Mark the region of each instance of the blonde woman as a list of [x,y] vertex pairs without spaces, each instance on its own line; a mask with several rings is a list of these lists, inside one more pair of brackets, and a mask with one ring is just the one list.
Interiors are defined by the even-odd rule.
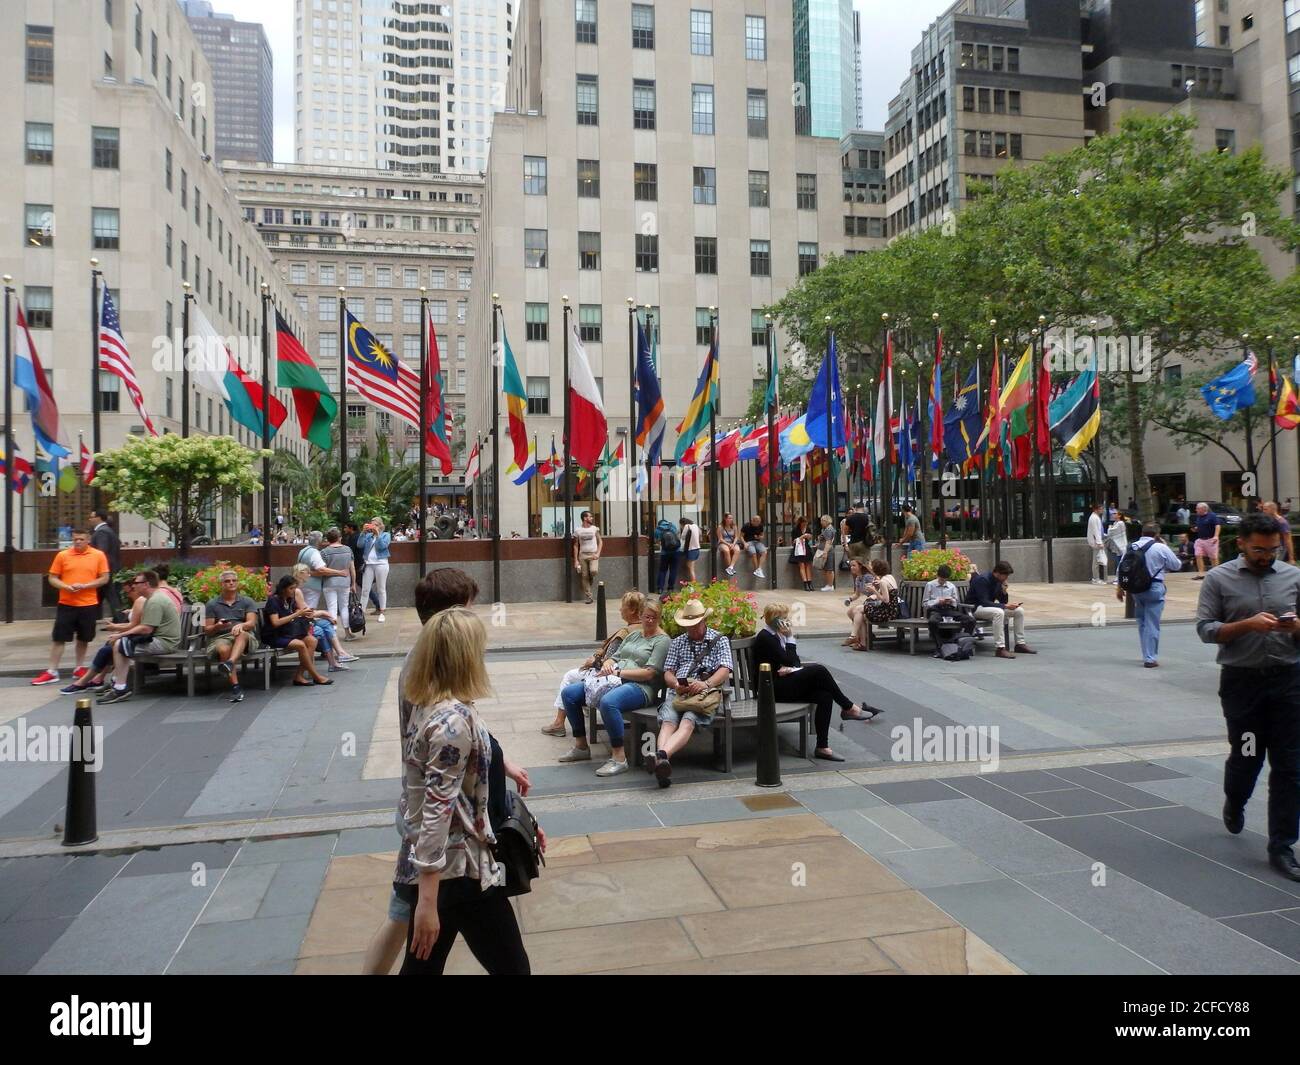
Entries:
[[493,758],[500,756],[473,703],[491,693],[485,664],[486,634],[482,624],[468,608],[454,607],[437,614],[424,625],[399,679],[402,717],[408,722],[402,737],[404,768],[398,815],[403,837],[394,878],[394,889],[412,908],[401,975],[440,975],[457,936],[463,933],[470,950],[490,975],[528,975],[530,968],[513,908],[503,890],[504,873],[491,852],[495,840],[489,820],[489,777]]
[[722,523],[716,527],[715,540],[719,554],[719,559],[724,568],[725,572],[728,576],[735,575],[735,564],[739,557],[742,549],[738,541],[738,531],[735,518],[730,512],[723,515]]
[[835,592],[835,548],[836,532],[830,515],[822,515],[820,519],[820,531],[816,542],[817,546],[813,561],[822,570],[824,583],[821,592]]
[[853,583],[853,595],[846,602],[848,616],[851,623],[851,634],[843,643],[855,650],[866,650],[865,633],[861,631],[863,613],[873,594],[877,578],[863,558],[853,558],[850,562],[850,571]]
[[560,694],[569,685],[582,682],[589,672],[600,668],[609,660],[629,633],[640,623],[642,610],[646,598],[640,591],[630,590],[623,595],[620,605],[620,616],[625,624],[609,636],[596,654],[588,658],[580,666],[565,672],[554,703],[556,714],[552,722],[540,730],[543,734],[563,738],[566,734],[566,716],[564,703]]

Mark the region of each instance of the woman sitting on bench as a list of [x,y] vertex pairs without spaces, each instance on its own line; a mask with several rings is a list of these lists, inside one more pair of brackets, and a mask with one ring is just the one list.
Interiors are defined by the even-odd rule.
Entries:
[[299,666],[293,682],[294,686],[331,685],[333,681],[321,676],[314,664],[316,641],[310,630],[311,608],[298,604],[295,596],[296,582],[291,575],[280,577],[275,592],[267,600],[264,611],[263,643],[269,647],[297,652],[299,659]]
[[759,670],[764,662],[772,667],[775,701],[799,703],[814,702],[815,706],[816,758],[834,762],[842,762],[846,759],[828,746],[832,703],[841,706],[841,720],[871,721],[883,712],[875,709],[865,709],[859,704],[851,702],[842,691],[828,669],[821,664],[801,664],[789,619],[789,605],[780,603],[772,603],[765,606],[763,614],[765,625],[757,634],[754,645],[754,666]]
[[[563,738],[566,734],[566,712],[562,694],[565,688],[580,682],[600,668],[613,657],[626,637],[640,625],[646,597],[638,590],[630,590],[623,595],[620,605],[620,616],[624,624],[609,636],[595,654],[589,657],[579,666],[566,672],[563,677],[554,701],[556,714],[551,723],[540,730],[543,734]],[[585,735],[585,730],[580,730],[575,736]]]

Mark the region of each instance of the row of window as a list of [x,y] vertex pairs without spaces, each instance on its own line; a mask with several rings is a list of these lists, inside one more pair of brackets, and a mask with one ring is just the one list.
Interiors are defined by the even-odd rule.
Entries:
[[[53,205],[27,203],[25,207],[25,239],[31,247],[52,247],[55,239],[55,217]],[[93,250],[115,250],[119,248],[120,234],[119,209],[92,207],[92,246]]]
[[[549,266],[548,231],[543,229],[525,229],[525,268],[545,269]],[[659,268],[659,235],[636,234],[635,239],[635,267],[638,272],[657,272]],[[698,237],[694,238],[695,274],[710,275],[718,274],[717,237]],[[601,234],[597,232],[579,232],[579,270],[601,270]],[[771,245],[769,240],[750,240],[750,262],[751,276],[771,277]],[[817,243],[799,242],[798,247],[798,274],[803,276],[817,270],[819,257]],[[326,297],[322,297],[322,316]]]
[[964,86],[962,90],[963,96],[962,110],[970,112],[1021,115],[1021,92],[1016,90],[993,89]]
[[[691,54],[711,57],[714,53],[713,11],[709,10],[690,10],[690,46]],[[631,42],[634,49],[655,49],[655,9],[652,5],[635,3],[631,7]],[[598,0],[575,0],[575,42],[582,44],[597,44],[599,37]],[[767,57],[765,16],[745,15],[745,56],[746,60],[765,61]]]
[[[317,300],[317,319],[322,322],[332,322],[337,320],[338,296],[318,295]],[[375,297],[374,322],[393,323],[393,299],[386,297]],[[401,301],[402,324],[420,324],[420,300],[405,300]],[[448,300],[428,300],[430,311],[434,324],[446,324],[448,320]],[[356,318],[366,317],[366,296],[346,296],[346,307]],[[466,324],[468,301],[462,298],[456,302],[456,324]],[[299,296],[299,302],[306,313],[306,297]]]
[[986,158],[1013,159],[1023,158],[1023,134],[981,130],[966,130],[963,134],[963,151],[966,156],[977,156]]
[[[643,202],[655,202],[658,198],[658,165],[651,163],[633,163],[634,199]],[[692,167],[693,203],[713,206],[717,202],[717,186],[716,167]],[[540,156],[524,156],[524,194],[529,195],[548,195],[547,158]],[[598,198],[600,194],[600,161],[579,159],[577,163],[577,197],[582,198]],[[766,171],[748,171],[749,203],[750,207],[770,207],[770,173]],[[796,177],[796,207],[800,210],[817,210],[817,174],[800,172]]]
[[[656,81],[647,79],[633,79],[632,120],[634,129],[654,131],[657,127]],[[576,121],[579,126],[599,126],[599,80],[597,75],[577,74],[575,87]],[[691,98],[692,134],[715,135],[715,97],[713,84],[692,84]],[[751,138],[766,139],[768,135],[768,95],[765,89],[748,88],[746,96],[747,132]]]
[[[457,217],[383,214],[377,213],[373,216],[375,230],[400,230],[408,232],[477,233],[477,223],[474,219]],[[362,230],[370,228],[370,215],[361,212],[300,209],[289,209],[289,225],[340,228],[346,227]],[[286,211],[282,208],[262,207],[262,225],[286,225]],[[257,223],[256,207],[244,207],[244,216],[247,221]]]
[[[345,265],[345,284],[350,287],[360,287],[365,285],[366,267],[362,264],[350,264]],[[375,288],[394,288],[394,267],[385,265],[377,265],[373,268]],[[318,284],[334,286],[338,283],[339,274],[335,264],[322,262],[317,268]],[[308,263],[289,263],[289,281],[295,285],[308,284]],[[416,267],[402,267],[401,274],[404,288],[413,289],[419,288],[420,278],[420,269]],[[447,289],[447,268],[434,266],[430,271],[430,287],[437,289]],[[472,283],[472,269],[464,268],[457,271],[456,286],[460,291],[470,291]]]
[[969,70],[1015,73],[1020,72],[1020,48],[995,45],[964,43],[960,43],[960,67]]
[[[25,126],[25,160],[28,164],[41,165],[52,165],[54,161],[54,128],[52,123],[27,122]],[[96,169],[120,169],[120,133],[117,127],[91,127],[91,166]]]

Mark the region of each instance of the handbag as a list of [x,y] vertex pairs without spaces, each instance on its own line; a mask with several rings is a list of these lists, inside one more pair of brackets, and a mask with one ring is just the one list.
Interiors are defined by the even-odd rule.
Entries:
[[[702,692],[691,695],[674,695],[673,709],[681,713],[692,712],[702,717],[711,717],[721,707],[723,694],[721,689],[709,686]],[[697,648],[693,653],[693,661],[687,673],[688,680],[698,670],[700,664],[712,651],[717,642],[716,639],[705,644],[702,651]]]
[[507,897],[530,893],[532,881],[540,875],[540,866],[546,863],[539,846],[536,821],[519,794],[507,789],[503,753],[499,743],[490,734],[490,750],[488,815],[496,841],[491,848],[494,857],[505,873],[505,883],[502,889]]
[[592,670],[583,680],[585,695],[585,706],[590,707],[597,707],[602,696],[608,691],[623,684],[622,678],[614,674],[606,674]]
[[797,558],[802,558],[807,556],[807,548],[806,543],[801,537],[795,541],[793,552],[793,556]]
[[366,622],[365,615],[358,597],[355,591],[350,591],[349,598],[348,621],[347,627],[349,631],[355,634],[364,632],[366,628]]
[[814,555],[812,560],[814,567],[820,568],[824,563],[826,559],[826,552],[825,548],[818,548]]

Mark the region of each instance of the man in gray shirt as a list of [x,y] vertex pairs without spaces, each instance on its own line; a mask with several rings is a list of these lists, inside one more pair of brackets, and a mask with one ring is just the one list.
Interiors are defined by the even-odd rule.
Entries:
[[1297,607],[1300,602],[1300,569],[1275,562],[1280,536],[1277,524],[1266,515],[1251,514],[1237,526],[1239,557],[1210,571],[1200,592],[1196,625],[1202,642],[1220,644],[1217,660],[1222,668],[1220,695],[1231,747],[1225,768],[1224,824],[1233,835],[1243,830],[1245,809],[1267,752],[1270,764],[1268,816],[1268,848],[1270,864],[1287,878],[1300,883],[1300,868],[1292,849],[1300,835],[1300,652]]

